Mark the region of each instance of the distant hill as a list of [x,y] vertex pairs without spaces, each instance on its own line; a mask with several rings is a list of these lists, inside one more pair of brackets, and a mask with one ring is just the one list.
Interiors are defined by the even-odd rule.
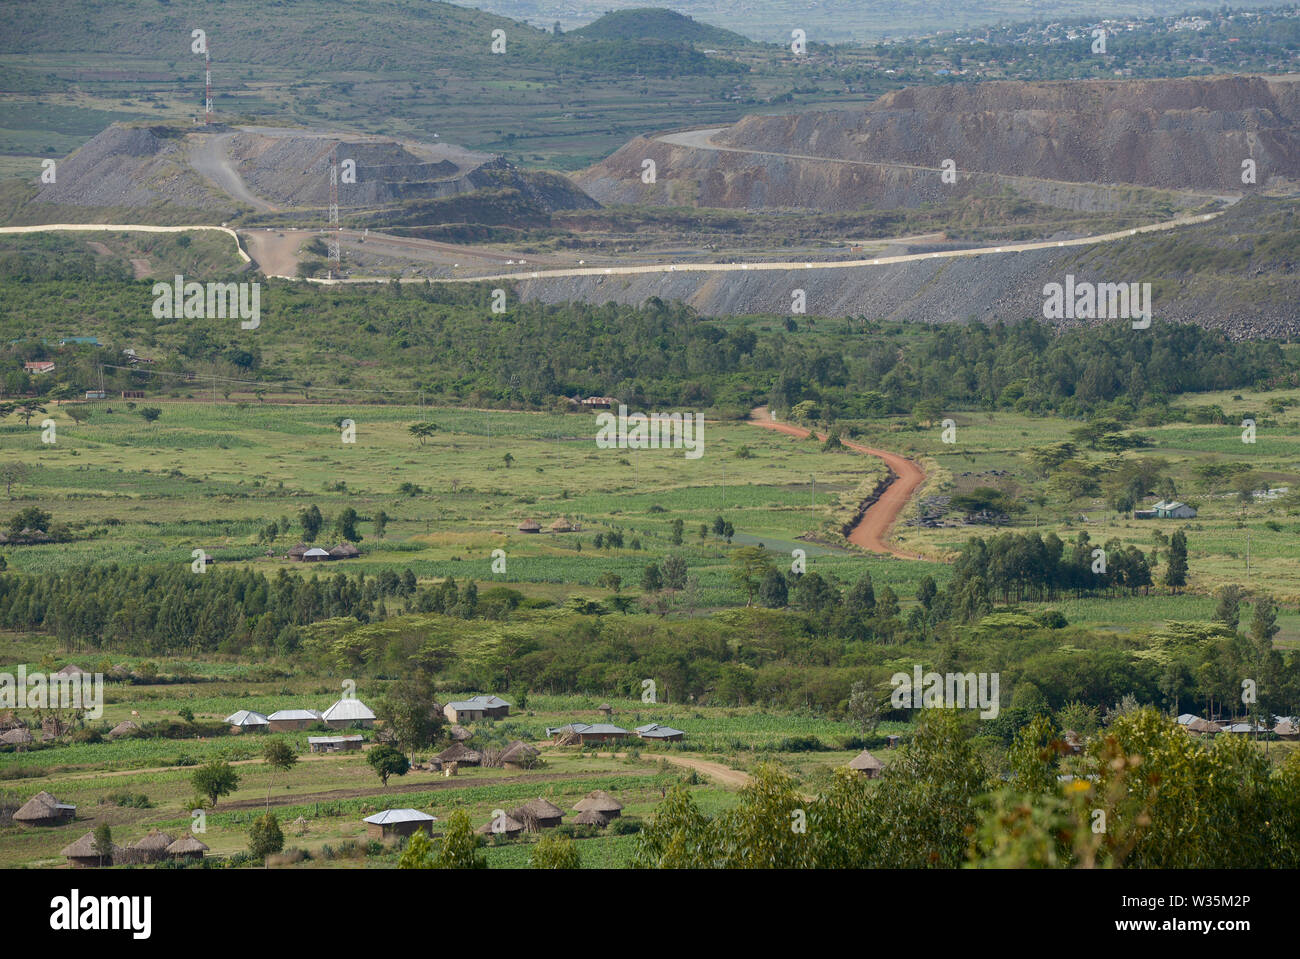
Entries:
[[610,12],[584,27],[570,32],[569,36],[577,36],[598,40],[655,40],[721,47],[753,46],[754,42],[737,33],[698,22],[690,17],[665,8],[636,8]]
[[513,19],[434,0],[384,0],[375,3],[352,0],[225,0],[219,4],[198,0],[113,0],[66,0],[54,17],[40,0],[10,0],[0,41],[0,54],[64,53],[83,54],[107,53],[167,65],[171,70],[201,67],[203,58],[191,52],[191,32],[198,27],[206,31],[213,59],[229,76],[229,63],[350,71],[421,70],[435,63],[442,66],[472,58],[479,64],[491,60],[492,30],[506,30],[507,57],[536,62],[557,41],[548,33]]

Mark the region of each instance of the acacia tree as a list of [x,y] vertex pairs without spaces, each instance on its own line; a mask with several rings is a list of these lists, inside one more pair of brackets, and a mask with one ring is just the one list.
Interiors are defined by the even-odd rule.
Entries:
[[436,433],[438,429],[437,425],[431,422],[421,422],[408,425],[408,432],[418,440],[420,446],[423,447],[429,437]]
[[214,807],[220,797],[232,793],[239,785],[239,776],[226,762],[215,760],[196,769],[191,777],[191,782],[198,796],[207,798],[210,806]]
[[407,757],[396,748],[388,744],[379,744],[370,750],[367,757],[367,762],[379,777],[385,789],[391,775],[403,776],[409,771],[410,763]]

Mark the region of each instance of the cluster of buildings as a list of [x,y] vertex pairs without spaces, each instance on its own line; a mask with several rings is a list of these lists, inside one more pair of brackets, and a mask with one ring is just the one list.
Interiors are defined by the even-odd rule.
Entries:
[[326,550],[320,547],[310,547],[303,543],[299,543],[288,550],[287,557],[290,561],[310,562],[329,561],[356,558],[361,555],[359,548],[350,542],[341,542],[331,549]]
[[[361,700],[354,698],[342,698],[322,712],[310,709],[283,709],[268,715],[252,710],[240,710],[225,718],[232,732],[238,734],[264,732],[289,732],[306,730],[321,725],[336,729],[374,728],[376,715]],[[365,738],[358,734],[341,736],[308,737],[308,743],[312,752],[329,752],[360,749]]]
[[[581,531],[581,524],[573,523],[562,517],[552,522],[548,528],[551,533],[560,533]],[[540,534],[543,528],[536,520],[529,518],[518,524],[517,530],[522,533],[531,534]]]
[[1258,735],[1270,733],[1283,740],[1300,740],[1300,717],[1273,716],[1273,724],[1245,721],[1216,722],[1191,714],[1180,714],[1175,721],[1190,734],[1201,736],[1214,736],[1219,734],[1238,735]]
[[[154,829],[148,835],[124,847],[113,843],[109,849],[97,848],[94,833],[89,831],[79,839],[63,848],[60,853],[73,867],[88,867],[128,863],[141,864],[170,860],[201,859],[209,847],[192,835],[176,838]],[[42,791],[13,813],[13,820],[22,825],[34,827],[57,827],[73,822],[76,814],[76,805],[58,801],[50,792]]]
[[634,736],[644,740],[663,742],[678,742],[683,740],[685,734],[682,730],[656,723],[645,724],[630,731],[619,726],[608,723],[589,724],[580,722],[573,722],[562,726],[546,729],[546,735],[559,745],[616,742],[622,741]]

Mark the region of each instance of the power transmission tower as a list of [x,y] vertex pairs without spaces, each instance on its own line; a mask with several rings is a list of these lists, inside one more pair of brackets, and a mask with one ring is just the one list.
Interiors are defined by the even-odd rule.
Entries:
[[331,150],[330,171],[329,232],[329,242],[328,249],[330,264],[330,279],[337,279],[341,277],[338,200],[338,185],[339,175],[337,157],[337,144]]

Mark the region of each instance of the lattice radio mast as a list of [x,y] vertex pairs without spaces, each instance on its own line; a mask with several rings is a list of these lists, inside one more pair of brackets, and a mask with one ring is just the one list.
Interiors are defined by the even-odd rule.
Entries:
[[210,49],[205,39],[205,113],[204,126],[211,126],[213,115],[212,86],[211,81]]

